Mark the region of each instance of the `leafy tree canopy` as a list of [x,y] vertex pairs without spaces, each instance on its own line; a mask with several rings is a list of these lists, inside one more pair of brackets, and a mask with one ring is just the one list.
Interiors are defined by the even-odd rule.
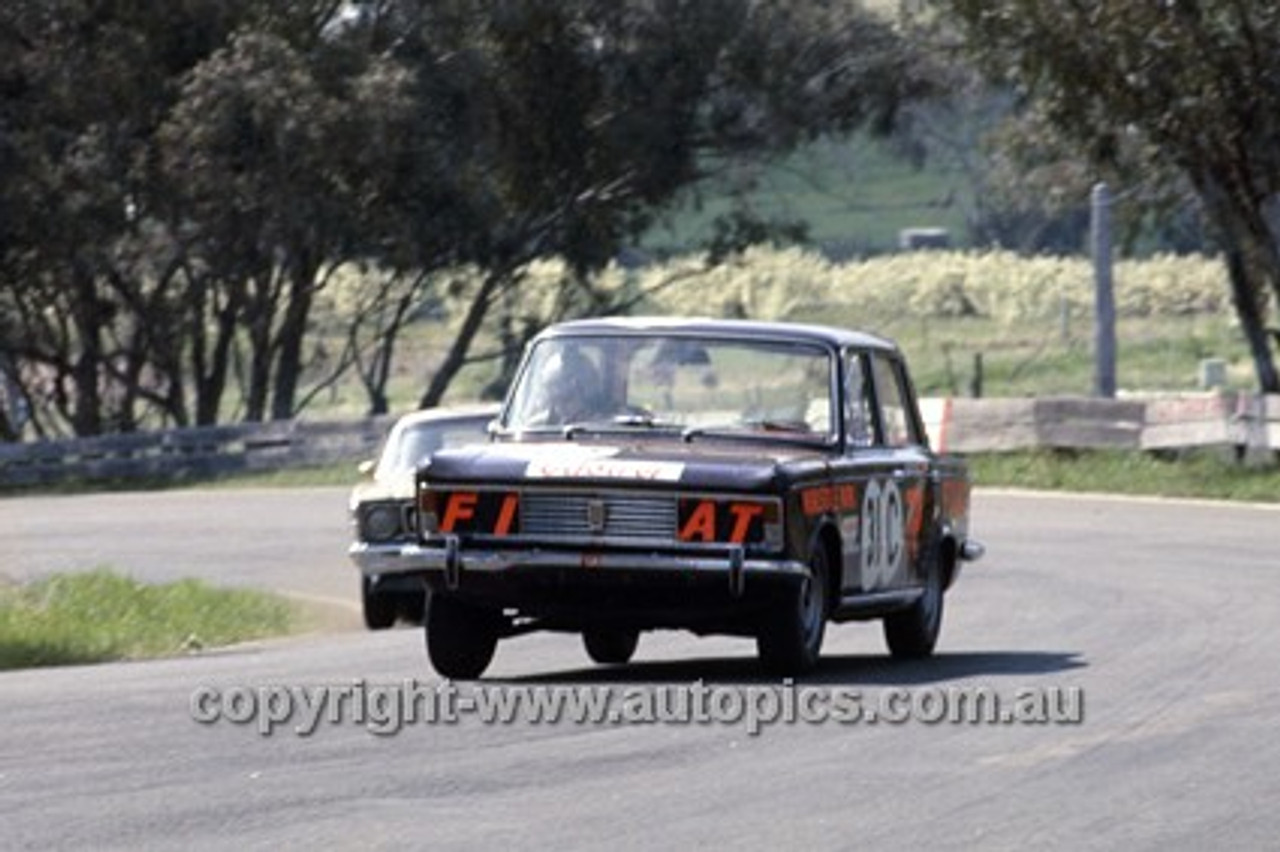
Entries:
[[1280,185],[1280,3],[1270,0],[1169,0],[1165,2],[1118,3],[1101,0],[940,0],[940,5],[954,13],[975,55],[994,77],[1011,83],[1028,103],[1032,102],[1062,137],[1077,144],[1097,167],[1116,167],[1130,151],[1140,150],[1158,168],[1174,170],[1193,188],[1225,252],[1235,305],[1252,352],[1260,387],[1266,392],[1280,392],[1280,385],[1265,328],[1268,297],[1280,300],[1280,254],[1269,214]]

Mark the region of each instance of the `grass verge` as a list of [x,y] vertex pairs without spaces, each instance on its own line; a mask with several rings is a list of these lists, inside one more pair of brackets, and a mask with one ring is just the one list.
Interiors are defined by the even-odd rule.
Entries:
[[1204,452],[1188,453],[1172,458],[1137,452],[1083,451],[1037,451],[969,456],[969,461],[976,485],[990,487],[1015,487],[1031,489],[1275,503],[1280,503],[1280,467],[1243,465],[1221,453]]
[[104,568],[93,572],[55,575],[30,584],[0,587],[0,670],[170,656],[252,639],[286,634],[302,628],[306,618],[297,605],[277,595],[257,590],[216,588],[198,580],[190,579],[159,585],[144,584]]

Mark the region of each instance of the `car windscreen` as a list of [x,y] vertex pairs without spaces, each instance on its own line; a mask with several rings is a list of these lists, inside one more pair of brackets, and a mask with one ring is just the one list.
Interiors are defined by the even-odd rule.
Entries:
[[832,380],[833,360],[825,347],[801,342],[733,338],[707,339],[657,333],[650,335],[553,337],[538,342],[531,350],[515,386],[503,425],[510,430],[564,429],[580,425],[709,431],[772,432],[829,440],[833,432]]

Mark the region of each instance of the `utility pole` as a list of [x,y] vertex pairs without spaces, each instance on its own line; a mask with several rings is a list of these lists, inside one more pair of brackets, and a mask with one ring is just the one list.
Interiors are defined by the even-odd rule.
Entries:
[[1111,216],[1112,196],[1106,183],[1100,182],[1093,187],[1091,195],[1091,248],[1093,260],[1095,289],[1095,372],[1094,392],[1097,397],[1112,398],[1116,395],[1116,341],[1112,265],[1112,237]]

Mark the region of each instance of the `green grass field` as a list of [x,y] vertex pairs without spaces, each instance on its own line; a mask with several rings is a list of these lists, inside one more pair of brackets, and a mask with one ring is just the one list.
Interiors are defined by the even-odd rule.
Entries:
[[306,620],[295,606],[283,598],[262,591],[218,589],[192,579],[161,585],[148,585],[104,568],[92,572],[58,575],[27,585],[0,587],[0,670],[178,655],[257,638],[280,635],[296,630]]
[[[855,309],[796,317],[862,327],[895,339],[907,354],[919,394],[927,396],[972,396],[975,377],[981,373],[981,395],[992,397],[1091,395],[1094,385],[1095,365],[1092,324],[1077,323],[1064,329],[1060,324],[1045,322],[1010,328],[989,319],[929,318],[898,317],[864,324]],[[1198,388],[1200,364],[1204,358],[1221,358],[1227,361],[1229,384],[1245,389],[1253,383],[1252,367],[1245,345],[1229,322],[1218,316],[1123,318],[1118,324],[1117,385],[1124,391],[1190,391]]]
[[687,204],[648,234],[642,246],[663,254],[684,252],[711,234],[711,221],[731,208],[726,191],[733,185],[752,187],[743,195],[746,207],[760,217],[808,222],[810,243],[838,256],[876,254],[897,249],[899,230],[914,227],[946,228],[956,246],[965,244],[967,236],[962,204],[967,188],[962,176],[942,165],[928,162],[920,169],[893,154],[883,142],[859,135],[847,140],[821,140],[768,167],[745,167],[704,191],[707,198],[701,205]]
[[981,487],[1008,487],[1038,490],[1086,492],[1099,494],[1204,499],[1269,503],[1280,503],[1280,467],[1247,466],[1216,452],[1194,452],[1171,458],[1135,452],[1053,452],[1046,451],[978,455],[969,459],[976,483]]
[[[980,358],[983,396],[996,397],[1091,394],[1094,382],[1093,327],[1081,319],[1065,326],[1051,320],[1012,326],[990,319],[921,317],[907,315],[871,316],[855,307],[837,307],[824,310],[800,310],[786,318],[798,321],[816,321],[871,331],[894,339],[908,355],[919,394],[931,396],[971,396]],[[1228,318],[1219,316],[1125,317],[1118,322],[1118,386],[1125,391],[1196,391],[1203,358],[1222,358],[1227,364],[1228,387],[1246,389],[1253,386],[1252,364],[1243,340]],[[416,325],[406,343],[390,387],[393,412],[404,412],[416,408],[427,366],[444,355],[440,342],[450,334],[446,325]],[[306,415],[318,419],[363,417],[368,405],[356,385],[342,385]],[[496,374],[492,362],[467,367],[450,390],[446,401],[472,401]]]

